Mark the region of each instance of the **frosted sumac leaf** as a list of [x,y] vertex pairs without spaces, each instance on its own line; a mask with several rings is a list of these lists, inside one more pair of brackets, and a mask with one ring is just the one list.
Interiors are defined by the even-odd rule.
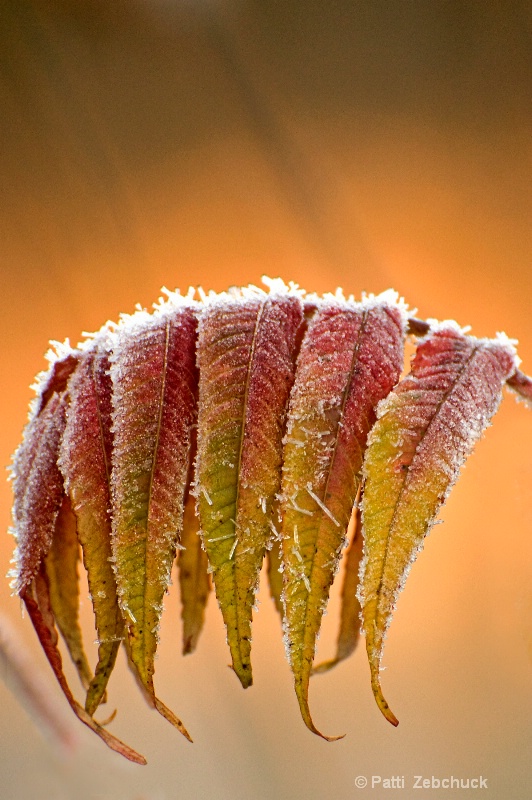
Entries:
[[211,589],[211,580],[208,571],[208,562],[206,553],[203,548],[199,530],[199,520],[196,513],[196,502],[193,495],[189,495],[185,504],[183,528],[177,562],[182,608],[181,616],[183,625],[183,654],[190,654],[195,650],[204,623],[205,611],[209,593]]
[[419,344],[410,373],[378,407],[378,419],[370,434],[364,468],[363,518],[365,549],[360,599],[373,690],[380,709],[390,722],[398,724],[382,694],[379,675],[385,634],[398,596],[410,567],[465,460],[498,407],[504,382],[516,369],[514,348],[502,335],[496,340],[476,339],[461,332],[456,323],[441,323]]
[[109,374],[109,362],[106,344],[108,332],[104,331],[89,343],[81,357],[78,368],[69,381],[70,406],[60,454],[60,465],[77,523],[77,534],[81,545],[95,617],[98,640],[98,661],[93,678],[88,688],[85,708],[92,715],[103,698],[108,680],[114,666],[123,633],[123,622],[117,599],[116,584],[112,566],[110,500],[110,480],[112,445],[111,420],[111,380]]
[[274,602],[276,608],[279,614],[283,615],[283,608],[282,597],[283,585],[281,551],[280,541],[276,537],[271,544],[271,548],[268,552],[267,557],[267,562],[268,582],[271,596]]
[[[47,373],[39,377],[37,386],[38,394],[32,406],[32,414],[26,429],[23,441],[14,458],[12,471],[14,484],[14,531],[17,541],[16,559],[17,563],[14,586],[26,606],[40,642],[64,694],[77,717],[105,741],[108,746],[136,763],[146,763],[142,757],[95,722],[75,700],[63,672],[47,571],[44,560],[50,553],[55,533],[61,534],[56,525],[62,525],[60,514],[65,498],[63,480],[58,463],[61,442],[65,428],[68,403],[67,383],[79,361],[79,354],[62,347]],[[67,615],[67,625],[72,630],[76,624],[74,607],[69,608],[60,602],[60,612],[65,611]],[[51,578],[55,580],[53,566]]]
[[351,541],[345,555],[345,567],[341,598],[341,606],[340,623],[335,657],[314,667],[312,674],[325,673],[342,661],[346,659],[355,651],[360,635],[360,604],[357,594],[360,564],[363,550],[363,541],[360,508],[357,506],[353,513],[352,519],[348,533]]
[[208,301],[200,319],[198,345],[198,364],[200,369],[196,487],[201,529],[217,596],[227,629],[227,637],[234,669],[244,687],[252,683],[250,656],[252,608],[265,549],[272,535],[271,524],[272,506],[279,489],[285,412],[293,377],[298,332],[304,320],[300,294],[274,282],[270,294],[250,289],[236,295],[215,296]]
[[294,385],[291,393],[286,435],[284,439],[281,502],[280,511],[284,588],[285,642],[295,681],[295,688],[303,718],[310,730],[320,735],[312,720],[308,705],[308,686],[315,652],[316,638],[338,564],[358,487],[367,436],[374,419],[374,408],[390,391],[399,377],[403,362],[403,344],[406,321],[403,306],[396,303],[395,292],[359,303],[332,296],[318,304],[318,310],[309,323],[298,358]]
[[112,341],[111,372],[113,387],[112,546],[119,600],[126,626],[128,654],[140,681],[157,710],[189,738],[184,726],[155,695],[153,684],[154,662],[164,593],[167,588],[182,526],[185,494],[190,464],[191,431],[196,419],[196,370],[195,366],[196,310],[192,302],[173,295],[167,302],[157,306],[152,316],[142,311],[121,321]]
[[86,690],[92,680],[92,676],[83,647],[81,628],[79,624],[79,586],[78,565],[80,558],[79,553],[80,549],[76,529],[76,519],[68,498],[64,496],[56,521],[55,529],[51,546],[45,559],[46,573],[49,585],[50,605],[56,623],[64,640],[71,658],[78,672],[82,684]]
[[[56,392],[54,386],[57,371],[62,372],[55,363],[48,376],[42,378],[41,391],[33,404],[33,414],[26,428],[23,441],[14,456],[12,470],[14,501],[13,511],[14,533],[17,543],[15,557],[17,566],[14,575],[13,587],[19,595],[33,580],[51,546],[57,518],[64,497],[63,480],[57,462],[60,444],[66,422],[67,399],[63,380],[61,380],[62,391]],[[69,357],[68,368],[76,366],[74,361]]]
[[[13,586],[25,605],[56,678],[76,716],[112,748],[138,764],[146,761],[92,718],[104,697],[120,643],[150,704],[190,739],[182,723],[156,696],[153,679],[161,612],[177,550],[182,609],[184,654],[194,651],[201,631],[212,578],[227,631],[233,667],[243,686],[251,685],[251,623],[261,565],[267,551],[270,592],[283,617],[285,643],[302,717],[310,730],[321,735],[311,718],[308,697],[317,637],[346,538],[349,520],[357,520],[345,561],[340,627],[335,658],[313,669],[323,672],[353,652],[359,636],[359,610],[363,620],[374,696],[389,721],[397,722],[381,693],[379,674],[384,638],[398,594],[410,566],[465,459],[497,408],[503,383],[531,405],[532,379],[519,371],[512,343],[503,336],[483,341],[464,334],[455,323],[439,324],[406,316],[406,308],[393,291],[357,303],[340,292],[317,298],[279,280],[265,281],[270,291],[236,287],[221,295],[198,292],[201,302],[172,293],[150,313],[141,311],[110,324],[74,349],[57,345],[49,369],[38,377],[29,421],[13,462],[13,530],[17,541]],[[84,653],[79,618],[80,549],[91,595],[98,638],[98,657],[93,676]],[[87,690],[84,709],[74,697],[63,672],[58,630]],[[405,333],[421,340],[410,373],[400,384]],[[362,511],[365,544],[361,559],[360,512],[352,507],[358,491],[363,492]]]
[[135,763],[146,764],[144,757],[117,738],[96,722],[79,704],[73,696],[62,670],[62,660],[57,644],[57,633],[55,629],[53,612],[51,608],[47,578],[42,566],[40,571],[35,575],[31,585],[25,588],[21,595],[47,658],[65,696],[75,714],[81,721],[101,738],[109,747]]

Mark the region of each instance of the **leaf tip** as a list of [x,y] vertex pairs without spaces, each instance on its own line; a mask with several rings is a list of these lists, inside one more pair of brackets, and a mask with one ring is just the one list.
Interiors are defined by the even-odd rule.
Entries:
[[310,731],[326,741],[330,742],[339,740],[345,737],[345,734],[329,736],[320,731],[315,725],[311,716],[308,701],[308,681],[296,681],[295,686],[296,693],[302,718],[305,724]]
[[395,727],[399,726],[399,721],[392,711],[384,697],[382,691],[378,677],[372,677],[372,688],[376,702],[383,716]]
[[332,669],[339,663],[339,659],[336,657],[326,661],[322,662],[318,664],[312,668],[311,675],[324,674],[328,672]]
[[154,706],[156,710],[180,732],[191,744],[193,741],[190,735],[181,721],[160,699],[153,695]]
[[253,685],[253,678],[251,668],[251,664],[246,664],[241,662],[237,665],[233,664],[228,664],[228,666],[237,676],[241,684],[244,689],[248,688]]

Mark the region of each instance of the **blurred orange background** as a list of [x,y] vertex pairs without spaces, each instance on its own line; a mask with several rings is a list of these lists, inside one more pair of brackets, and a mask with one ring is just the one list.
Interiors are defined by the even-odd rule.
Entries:
[[[25,423],[33,375],[43,368],[48,339],[72,340],[139,304],[149,307],[163,286],[221,288],[259,281],[264,272],[321,292],[342,286],[348,294],[396,288],[422,317],[455,318],[482,337],[503,330],[518,340],[524,370],[532,374],[531,165],[532,16],[530,3],[393,2],[189,1],[8,0],[0,7],[0,192],[1,350],[1,462],[7,466]],[[145,768],[123,762],[72,719],[79,745],[72,756],[60,752],[23,709],[4,665],[1,669],[0,785],[3,799],[160,800],[180,797],[269,800],[381,797],[384,790],[356,788],[356,776],[405,776],[401,798],[443,796],[443,792],[412,790],[413,775],[488,779],[481,798],[530,798],[531,631],[532,414],[507,396],[493,425],[471,459],[409,579],[392,624],[385,655],[384,692],[402,724],[395,731],[383,720],[373,701],[363,648],[329,675],[312,679],[311,704],[317,724],[328,733],[348,733],[344,740],[330,745],[309,734],[300,719],[283,650],[279,621],[263,584],[254,635],[255,686],[243,693],[230,669],[221,617],[212,596],[198,653],[181,659],[178,597],[173,586],[167,601],[155,681],[160,695],[183,719],[196,741],[192,747],[147,708],[122,661],[110,684],[110,708],[119,708],[112,730],[149,758]],[[4,580],[0,586],[0,608],[18,630],[68,724],[71,718],[29,624]],[[339,607],[336,589],[320,642],[320,657],[332,654]],[[0,483],[1,529],[10,526],[10,487]],[[6,534],[0,539],[1,571],[7,572],[14,542]],[[456,790],[445,797],[473,796],[473,791]],[[83,617],[91,618],[85,591]]]

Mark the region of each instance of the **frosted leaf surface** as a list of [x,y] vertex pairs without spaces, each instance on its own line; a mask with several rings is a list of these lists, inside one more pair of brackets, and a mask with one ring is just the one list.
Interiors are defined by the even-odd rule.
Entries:
[[402,369],[405,319],[403,306],[392,301],[394,297],[370,298],[362,303],[347,302],[341,296],[332,296],[318,303],[317,312],[310,321],[298,357],[295,381],[291,392],[286,435],[284,441],[280,514],[284,587],[285,640],[303,720],[313,732],[319,733],[312,721],[308,706],[308,686],[315,652],[316,640],[332,582],[336,573],[358,487],[367,435],[375,418],[374,409],[378,402],[389,393]]
[[64,494],[62,477],[57,462],[60,444],[66,421],[67,400],[64,391],[59,394],[52,392],[44,405],[39,402],[38,411],[29,422],[21,445],[15,455],[12,468],[14,503],[13,511],[14,531],[17,543],[15,556],[17,567],[13,588],[19,594],[31,583],[52,543],[57,518]]
[[384,639],[396,601],[410,567],[424,540],[462,465],[498,407],[504,382],[515,370],[515,352],[508,340],[480,340],[464,334],[455,323],[440,323],[419,345],[409,374],[377,408],[378,419],[370,434],[364,468],[363,520],[365,545],[360,596],[373,689],[379,708],[391,723],[398,723],[381,693],[379,675]]
[[234,668],[244,687],[252,682],[250,657],[252,612],[264,552],[272,534],[270,523],[275,495],[279,492],[283,434],[287,401],[293,378],[298,333],[304,319],[300,294],[275,285],[269,294],[247,290],[240,295],[212,297],[201,314],[199,327],[198,362],[200,373],[196,486],[201,529],[217,596],[224,619]]
[[195,307],[185,301],[177,303],[170,301],[157,308],[152,316],[142,312],[122,320],[112,340],[111,375],[113,386],[112,526],[112,545],[119,600],[126,626],[129,656],[142,683],[159,711],[188,736],[183,726],[155,696],[153,686],[154,660],[164,593],[167,589],[183,522],[184,500],[190,464],[191,431],[196,421],[196,383],[195,350],[197,319]]
[[323,673],[327,671],[349,657],[355,650],[360,636],[360,603],[357,595],[360,565],[363,549],[363,542],[360,510],[358,506],[353,513],[353,521],[349,531],[350,544],[345,555],[345,569],[341,597],[341,609],[340,624],[335,658],[315,666],[312,673]]
[[[414,319],[392,291],[357,302],[341,294],[311,296],[277,279],[265,281],[269,291],[248,287],[218,295],[197,290],[203,303],[169,292],[151,314],[141,310],[105,327],[74,350],[66,343],[49,352],[50,368],[37,377],[29,422],[13,462],[14,530],[17,541],[14,587],[23,600],[57,679],[75,714],[111,747],[138,764],[145,760],[109,733],[92,716],[101,701],[121,641],[150,703],[188,738],[181,721],[154,695],[153,676],[160,618],[176,549],[182,606],[184,652],[191,652],[197,644],[212,576],[224,618],[235,671],[245,687],[251,683],[250,642],[260,566],[267,551],[271,593],[283,616],[284,637],[302,717],[316,734],[308,704],[308,687],[319,629],[341,554],[366,449],[364,518],[367,539],[360,570],[363,587],[355,594],[361,539],[356,533],[347,554],[336,658],[313,671],[323,671],[351,653],[359,637],[358,604],[362,604],[373,691],[388,720],[397,722],[380,691],[379,672],[384,638],[398,594],[414,558],[464,460],[497,407],[504,381],[524,401],[532,404],[532,380],[519,371],[513,343],[500,333],[495,340],[475,340],[456,324]],[[78,620],[79,541],[87,573],[98,633],[98,660],[93,679],[84,654]],[[56,625],[84,682],[89,684],[84,709],[74,698],[63,673]],[[391,392],[402,368],[404,331],[422,339],[410,375]]]
[[82,550],[94,612],[98,641],[98,662],[93,679],[88,689],[85,709],[92,715],[104,696],[106,686],[114,665],[123,634],[122,616],[118,606],[115,577],[112,566],[110,499],[110,480],[112,449],[111,414],[111,380],[109,374],[109,359],[106,336],[102,334],[86,347],[79,364],[68,385],[70,407],[61,449],[60,465],[77,523],[77,531]]

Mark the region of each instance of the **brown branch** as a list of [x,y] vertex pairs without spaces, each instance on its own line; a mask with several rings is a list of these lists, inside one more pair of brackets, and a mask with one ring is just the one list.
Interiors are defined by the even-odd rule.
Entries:
[[431,327],[429,323],[423,320],[413,317],[409,317],[408,322],[407,333],[413,335],[418,336],[422,336],[426,335],[429,331]]
[[532,378],[526,375],[518,369],[517,369],[511,377],[507,379],[507,383],[508,387],[518,394],[521,399],[530,404],[532,404]]

